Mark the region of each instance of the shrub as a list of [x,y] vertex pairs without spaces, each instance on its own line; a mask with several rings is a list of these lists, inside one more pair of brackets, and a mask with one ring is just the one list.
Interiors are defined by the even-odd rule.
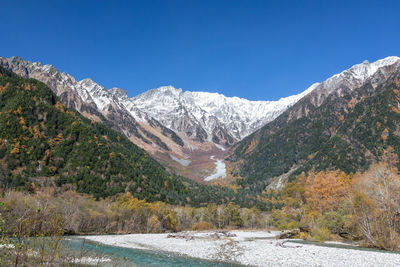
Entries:
[[313,241],[324,242],[324,241],[332,239],[332,235],[328,228],[316,228],[318,229],[313,229],[311,232],[311,238]]
[[306,240],[310,237],[309,236],[306,232],[300,232],[298,236],[298,238],[305,240]]
[[200,231],[212,229],[214,228],[212,224],[208,222],[202,221],[195,223],[192,228],[192,230],[196,231]]

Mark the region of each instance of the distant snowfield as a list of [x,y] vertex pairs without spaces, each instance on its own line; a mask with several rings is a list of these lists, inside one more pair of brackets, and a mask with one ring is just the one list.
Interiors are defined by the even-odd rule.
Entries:
[[216,147],[223,151],[227,150],[222,146],[218,144],[215,144]]
[[[210,181],[219,178],[225,178],[226,176],[226,165],[222,160],[218,159],[217,159],[215,163],[215,168],[214,173],[204,179],[204,181]],[[209,158],[212,160],[213,160],[215,156],[214,155]]]
[[277,240],[273,237],[279,232],[254,231],[231,231],[229,236],[217,232],[190,232],[178,233],[173,236],[168,237],[168,234],[140,234],[122,235],[88,236],[82,237],[87,239],[109,245],[123,247],[141,249],[148,249],[156,251],[165,251],[198,258],[231,262],[254,266],[341,266],[400,266],[400,254],[383,252],[319,246],[308,244],[293,243],[288,240]]
[[173,160],[177,162],[181,165],[185,167],[189,165],[191,162],[190,160],[184,159],[180,159],[172,155],[170,155]]

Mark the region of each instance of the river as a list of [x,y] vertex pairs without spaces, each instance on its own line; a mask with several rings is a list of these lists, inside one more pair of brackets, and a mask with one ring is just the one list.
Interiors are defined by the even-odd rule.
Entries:
[[[79,236],[65,238],[69,248],[79,253],[81,249],[90,253],[82,256],[90,257],[95,253],[111,259],[110,263],[105,265],[112,266],[116,263],[124,263],[117,266],[225,266],[242,266],[222,262],[198,259],[203,258],[234,261],[253,266],[367,266],[379,266],[382,262],[387,266],[400,266],[400,254],[396,252],[390,252],[354,246],[354,244],[334,243],[319,243],[301,240],[275,240],[276,232],[260,231],[231,231],[229,238],[221,234],[217,237],[215,232],[210,232],[188,232],[183,235],[187,238],[171,237],[166,234],[141,234],[117,235],[85,236],[85,241]],[[115,247],[116,243],[122,247]],[[183,253],[190,256],[182,256]],[[146,249],[136,249],[141,247]]]
[[101,255],[102,257],[111,259],[110,262],[101,263],[101,266],[115,266],[115,262],[120,266],[128,266],[143,267],[152,266],[175,267],[191,266],[192,267],[210,267],[214,266],[221,267],[235,266],[239,267],[244,265],[238,265],[219,262],[186,257],[171,253],[161,252],[139,249],[126,248],[106,245],[95,242],[89,241],[76,237],[65,238],[63,243],[73,252],[80,255],[82,251],[85,256]]

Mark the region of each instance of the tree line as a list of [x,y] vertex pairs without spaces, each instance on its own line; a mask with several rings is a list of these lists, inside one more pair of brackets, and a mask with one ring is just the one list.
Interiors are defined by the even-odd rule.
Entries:
[[92,196],[71,191],[66,191],[58,195],[52,187],[32,193],[13,191],[3,192],[0,198],[1,207],[0,218],[6,226],[3,234],[31,236],[41,234],[50,235],[53,230],[54,220],[59,221],[60,231],[64,234],[93,234],[150,233],[173,232],[195,229],[199,230],[229,228],[247,228],[251,229],[266,227],[266,214],[255,208],[241,208],[231,202],[227,204],[218,205],[211,203],[205,207],[199,208],[169,205],[162,202],[148,202],[134,197],[128,192],[116,198],[96,201]]

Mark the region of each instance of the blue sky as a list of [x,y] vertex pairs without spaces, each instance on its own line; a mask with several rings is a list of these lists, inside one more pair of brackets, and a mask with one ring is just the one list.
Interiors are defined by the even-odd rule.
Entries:
[[133,96],[146,90],[164,85],[172,85],[186,90],[219,92],[229,96],[237,96],[255,100],[273,100],[303,91],[314,82],[322,81],[330,76],[366,59],[372,61],[391,55],[400,56],[400,1],[245,1],[201,0],[128,1],[74,0],[62,1],[0,0],[1,17],[0,56],[7,57],[17,55],[25,59],[51,64],[60,70],[70,73],[78,79],[89,77],[107,88],[120,87],[128,90],[128,95]]

